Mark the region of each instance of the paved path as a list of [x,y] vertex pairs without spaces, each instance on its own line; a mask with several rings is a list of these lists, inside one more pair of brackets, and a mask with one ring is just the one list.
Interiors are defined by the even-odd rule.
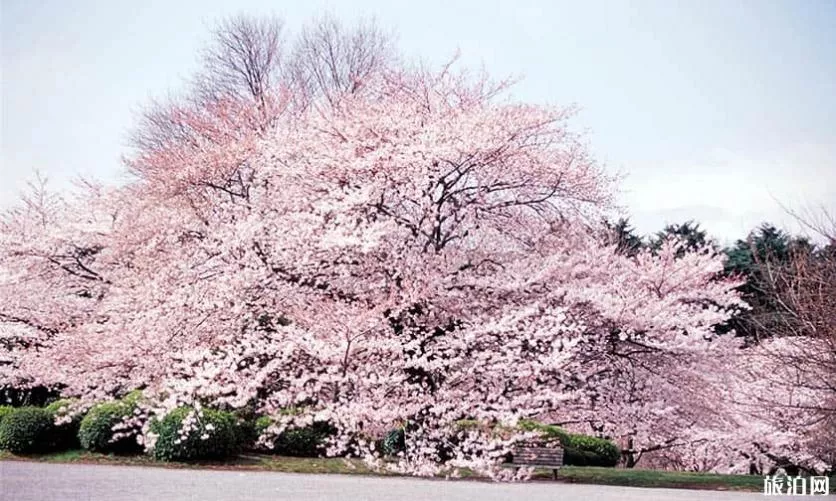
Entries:
[[462,501],[466,500],[489,501],[521,500],[526,501],[566,500],[572,501],[732,501],[779,499],[774,497],[764,498],[762,494],[660,489],[650,489],[537,482],[518,484],[498,484],[485,482],[432,480],[334,475],[319,475],[200,470],[182,470],[142,467],[41,463],[12,461],[0,463],[0,501],[137,501],[141,500],[164,501],[249,501],[272,500],[314,501],[327,500],[350,501],[370,500],[377,501]]

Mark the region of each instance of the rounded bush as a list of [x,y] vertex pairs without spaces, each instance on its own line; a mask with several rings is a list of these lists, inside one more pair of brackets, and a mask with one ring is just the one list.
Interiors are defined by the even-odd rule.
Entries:
[[559,443],[564,449],[564,464],[575,466],[598,466],[611,467],[617,464],[621,455],[620,449],[611,441],[604,439],[581,434],[569,434],[558,426],[540,423],[532,420],[521,420],[518,425],[521,430],[537,432],[544,445],[554,445]]
[[567,441],[564,444],[564,461],[567,465],[586,466],[597,466],[612,467],[616,465],[620,459],[621,453],[620,449],[611,441],[604,439],[585,435],[575,434],[570,434]]
[[0,424],[0,448],[16,453],[27,453],[44,451],[51,448],[52,435],[54,428],[52,415],[44,409],[33,407],[23,407],[14,409],[10,412],[7,411]]
[[327,439],[336,432],[332,425],[324,422],[317,422],[309,426],[297,428],[290,428],[286,430],[275,439],[273,451],[277,454],[287,456],[308,457],[317,457],[325,454],[326,443]]
[[75,403],[75,399],[59,399],[47,405],[47,406],[43,409],[52,414],[56,414],[60,412],[64,408],[68,407],[72,404]]
[[257,443],[260,436],[273,422],[268,416],[259,416],[253,413],[247,413],[236,410],[233,414],[237,420],[238,433],[240,438],[239,441],[244,449],[257,449]]
[[558,442],[565,446],[571,435],[556,425],[543,424],[532,420],[522,420],[518,423],[518,427],[523,431],[532,432],[537,432],[545,444],[552,444]]
[[268,416],[261,416],[254,421],[252,425],[252,443],[254,447],[258,441],[259,437],[273,424],[273,420]]
[[[70,421],[54,426],[53,440],[54,446],[58,449],[73,449],[79,447],[79,432],[81,423],[84,415],[79,413],[72,416]],[[51,414],[54,420],[62,416],[62,413],[77,401],[71,399],[60,399],[48,405],[44,409]]]
[[134,437],[124,437],[117,440],[112,440],[114,435],[113,427],[120,423],[125,418],[131,415],[136,405],[122,401],[112,401],[98,404],[90,409],[81,421],[79,426],[78,437],[81,446],[85,449],[100,452],[126,453],[140,451],[140,446]]
[[[152,453],[157,460],[180,461],[198,459],[222,459],[236,453],[241,447],[241,433],[238,427],[237,419],[232,413],[207,409],[202,409],[202,416],[190,407],[181,407],[171,412],[162,419],[152,423],[150,430],[158,436]],[[191,429],[184,430],[184,423]],[[193,428],[188,424],[193,422]]]
[[142,390],[137,389],[130,392],[123,396],[120,401],[134,408],[143,396]]
[[0,406],[0,422],[2,422],[3,418],[14,410],[14,407],[10,406]]

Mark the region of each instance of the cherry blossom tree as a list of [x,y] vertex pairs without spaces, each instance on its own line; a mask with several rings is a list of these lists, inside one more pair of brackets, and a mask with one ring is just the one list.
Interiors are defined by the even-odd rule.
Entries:
[[614,437],[621,442],[627,467],[635,464],[644,457],[643,466],[745,473],[766,473],[781,467],[789,471],[830,472],[836,463],[831,445],[833,430],[832,382],[834,374],[829,286],[833,283],[829,246],[819,248],[797,245],[788,248],[788,256],[756,258],[765,293],[776,307],[770,314],[777,319],[768,337],[755,343],[726,335],[679,353],[644,351],[611,367],[620,367],[600,389],[590,407],[576,406],[553,418],[580,429]]
[[[497,465],[524,433],[506,432],[518,419],[545,416],[590,403],[620,370],[619,363],[649,351],[669,361],[704,344],[732,308],[741,306],[734,279],[716,279],[723,260],[708,249],[689,251],[677,239],[664,242],[657,251],[626,255],[601,241],[600,221],[610,208],[615,184],[570,128],[571,110],[516,103],[502,97],[507,85],[457,72],[450,65],[437,72],[422,69],[390,71],[368,81],[369,92],[346,92],[298,113],[280,115],[271,128],[252,135],[241,125],[257,107],[210,105],[200,110],[174,110],[177,119],[207,138],[205,142],[178,142],[133,160],[139,179],[115,193],[98,197],[107,225],[72,236],[96,253],[69,254],[70,265],[39,256],[33,275],[56,277],[56,304],[72,303],[75,284],[93,282],[97,288],[85,306],[16,315],[50,326],[50,342],[16,361],[18,371],[90,400],[143,387],[151,415],[182,404],[236,408],[251,404],[276,420],[267,433],[279,433],[284,426],[326,419],[338,429],[328,452],[357,454],[376,462],[372,440],[395,425],[405,425],[407,451],[397,462],[378,465],[425,476],[466,466],[502,479],[512,474]],[[41,227],[33,245],[56,246],[66,228],[81,229],[71,216]],[[11,222],[3,250],[10,269],[31,255],[16,251],[25,223]],[[29,304],[34,293],[18,278],[8,281]],[[493,426],[462,430],[455,423],[470,418]],[[281,411],[289,406],[301,409],[290,417]],[[84,200],[76,208],[96,206]]]
[[[148,420],[181,405],[254,409],[274,420],[261,439],[266,444],[286,427],[326,421],[337,429],[327,452],[363,456],[373,465],[416,475],[454,474],[462,466],[505,480],[517,475],[499,465],[515,444],[532,437],[514,427],[521,418],[545,419],[621,441],[628,467],[653,456],[685,469],[735,470],[787,457],[816,471],[827,468],[825,457],[804,438],[817,396],[811,385],[772,387],[769,376],[792,382],[796,367],[767,356],[773,350],[800,355],[800,339],[781,337],[745,350],[732,335],[717,336],[716,327],[742,308],[738,278],[723,276],[723,257],[708,243],[667,234],[651,248],[620,248],[603,222],[612,215],[617,183],[592,156],[584,138],[572,132],[572,109],[521,103],[508,98],[509,83],[457,70],[452,63],[436,71],[397,64],[389,38],[370,23],[348,30],[326,17],[305,28],[295,45],[285,43],[281,21],[236,18],[221,24],[185,97],[153,106],[141,119],[127,166],[135,178],[115,190],[89,184],[75,195],[56,196],[40,185],[4,218],[0,238],[0,383],[48,385],[89,403],[142,389],[141,409],[119,429],[154,447]],[[406,450],[394,461],[382,461],[373,441],[395,426],[404,427]],[[461,428],[460,420],[476,420],[481,426]],[[821,381],[806,371],[804,382]]]
[[[793,245],[786,260],[773,259],[768,255],[757,261],[758,270],[763,279],[767,295],[781,321],[776,321],[771,339],[761,342],[757,349],[758,367],[764,368],[758,376],[760,381],[770,387],[755,395],[758,401],[780,424],[781,428],[794,431],[797,438],[796,449],[816,451],[814,458],[833,467],[836,462],[836,450],[833,439],[836,434],[836,302],[836,218],[826,210],[811,212],[802,217],[793,213],[804,226],[813,230],[824,244],[818,247],[810,245]],[[785,457],[793,461],[800,453],[791,450]],[[800,465],[808,464],[812,459],[806,458]]]
[[[0,312],[0,329],[3,333],[0,358],[0,385],[26,386],[31,383],[49,383],[42,372],[25,370],[19,363],[26,354],[31,361],[38,360],[40,352],[49,348],[57,337],[65,333],[70,333],[96,319],[100,299],[107,294],[111,286],[110,273],[116,266],[108,252],[109,232],[111,220],[110,205],[103,202],[104,188],[91,183],[81,183],[76,196],[66,197],[48,190],[46,179],[38,176],[22,199],[20,205],[6,212],[0,222],[0,290],[4,299]],[[45,366],[50,362],[43,360]]]

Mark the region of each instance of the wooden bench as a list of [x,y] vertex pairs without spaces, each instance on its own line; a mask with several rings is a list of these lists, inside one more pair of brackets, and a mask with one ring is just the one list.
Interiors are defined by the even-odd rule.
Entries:
[[552,469],[554,479],[557,479],[557,472],[559,468],[563,466],[564,449],[559,447],[519,446],[512,450],[512,458],[509,464],[516,467],[535,467]]

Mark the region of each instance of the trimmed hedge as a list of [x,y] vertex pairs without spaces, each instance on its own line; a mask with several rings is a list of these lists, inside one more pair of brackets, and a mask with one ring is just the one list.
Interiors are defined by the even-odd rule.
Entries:
[[12,412],[15,408],[11,406],[0,406],[0,422],[2,422],[3,418],[8,414]]
[[114,433],[113,427],[132,414],[135,407],[135,400],[104,402],[91,408],[81,421],[79,426],[78,437],[81,446],[85,449],[101,452],[125,453],[138,452],[142,449],[134,437],[124,437],[112,442]]
[[239,440],[243,448],[251,450],[257,449],[257,441],[260,436],[273,421],[267,416],[258,416],[253,413],[246,411],[234,411],[233,414],[237,420],[237,431],[240,438]]
[[[520,420],[516,430],[537,433],[539,438],[536,442],[546,446],[559,445],[564,448],[564,461],[565,465],[582,466],[592,466],[613,467],[620,461],[621,450],[610,440],[585,435],[568,433],[558,426],[541,423],[533,420]],[[405,450],[404,431],[401,427],[390,431],[378,441],[380,450],[386,455],[394,455]],[[463,419],[455,422],[455,429],[462,430],[483,429],[483,431],[492,431],[501,435],[513,430],[506,429],[500,426],[491,426],[477,420]]]
[[571,435],[558,426],[540,423],[532,420],[521,420],[518,424],[519,429],[524,431],[537,432],[545,442],[550,443],[557,441],[565,447],[570,438]]
[[[54,426],[53,435],[53,443],[56,448],[61,449],[71,449],[78,448],[80,445],[78,436],[81,422],[85,415],[79,413],[72,416],[71,421]],[[62,415],[60,411],[76,402],[74,399],[60,399],[48,405],[44,409],[51,414],[54,420]]]
[[68,407],[74,403],[75,403],[75,399],[61,399],[54,401],[43,408],[48,412],[55,415],[64,407]]
[[[272,443],[273,447],[268,449],[272,454],[300,457],[319,457],[325,453],[327,439],[336,433],[336,429],[330,424],[326,422],[316,422],[308,426],[302,427],[288,427],[278,437],[274,438]],[[249,422],[244,429],[253,440],[249,443],[254,443],[263,432],[275,422],[270,416],[262,416]],[[281,410],[281,414],[287,416],[298,415],[302,409],[298,407],[289,407]]]
[[261,416],[256,419],[253,424],[253,436],[252,443],[255,444],[258,440],[262,433],[264,433],[267,428],[272,425],[273,421],[269,416]]
[[[203,408],[202,417],[198,417],[196,411],[189,407],[180,407],[165,416],[162,420],[154,421],[151,426],[151,431],[158,435],[153,451],[154,459],[169,461],[180,461],[198,459],[223,459],[236,453],[242,446],[242,435],[238,426],[237,417],[231,413]],[[183,421],[193,413],[196,418],[196,427],[182,438],[181,433]]]
[[604,439],[581,434],[568,433],[558,426],[545,424],[529,420],[520,420],[519,428],[525,431],[537,431],[546,443],[553,443],[557,440],[564,449],[564,464],[574,466],[591,466],[614,467],[618,462],[621,455],[620,449],[611,441]]
[[[326,441],[337,431],[333,426],[325,422],[316,422],[312,425],[301,427],[288,427],[278,436],[273,439],[271,447],[266,450],[273,454],[300,457],[318,457],[324,454],[326,449]],[[233,411],[232,415],[238,420],[236,430],[239,437],[239,442],[244,449],[265,451],[265,447],[257,444],[259,438],[263,432],[275,422],[270,416],[259,416],[248,410]],[[300,412],[299,408],[290,407],[282,410],[281,415],[295,415]]]
[[142,397],[142,390],[134,390],[124,395],[120,400],[124,403],[134,408],[139,401]]
[[612,467],[617,465],[621,455],[621,451],[615,444],[608,440],[591,436],[576,434],[570,434],[567,442],[564,443],[564,461],[567,465],[582,466],[595,466]]
[[317,422],[309,426],[298,428],[290,428],[286,430],[275,439],[273,452],[280,455],[303,457],[317,457],[325,454],[326,440],[336,432],[333,426],[324,422]]
[[40,452],[50,449],[52,445],[52,436],[54,429],[53,418],[51,414],[42,408],[32,407],[15,408],[10,411],[4,411],[4,416],[0,422],[0,448],[16,453],[23,453]]

